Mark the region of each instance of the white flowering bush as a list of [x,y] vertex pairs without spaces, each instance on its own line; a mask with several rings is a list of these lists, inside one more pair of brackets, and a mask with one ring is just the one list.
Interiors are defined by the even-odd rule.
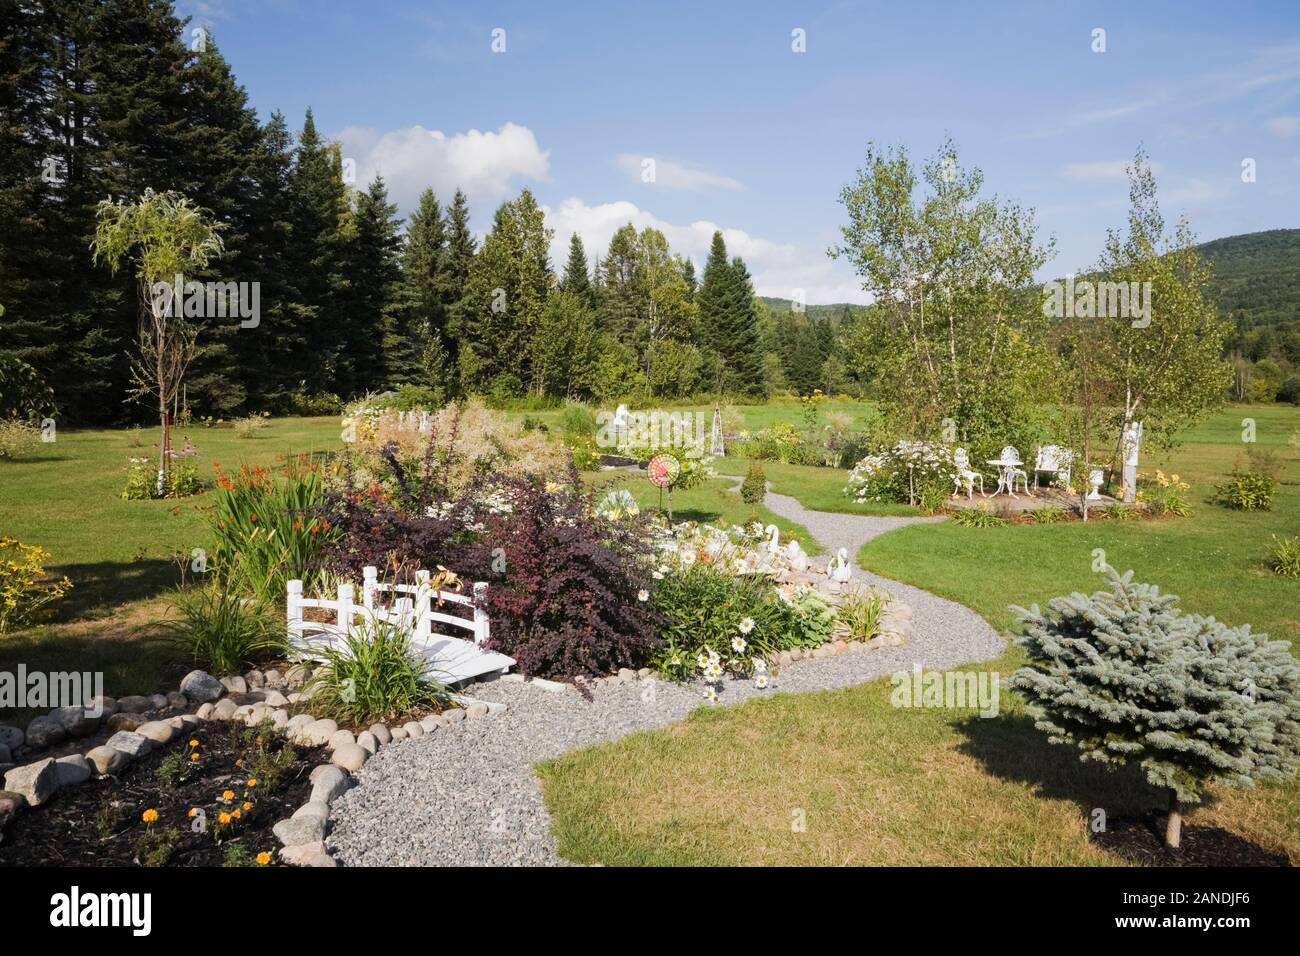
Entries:
[[907,503],[921,499],[926,490],[951,490],[957,470],[953,460],[953,448],[942,444],[902,439],[889,448],[863,457],[851,471],[844,492],[857,502],[884,501]]

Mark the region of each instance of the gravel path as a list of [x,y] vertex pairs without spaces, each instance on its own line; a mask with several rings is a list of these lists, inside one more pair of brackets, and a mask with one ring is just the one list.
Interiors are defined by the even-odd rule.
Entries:
[[[341,863],[355,865],[565,865],[555,850],[533,765],[568,751],[676,722],[702,703],[699,688],[651,680],[594,688],[589,701],[571,688],[557,693],[508,679],[482,683],[467,689],[474,698],[507,704],[505,713],[458,724],[417,739],[395,742],[381,749],[358,774],[358,784],[334,803],[329,849]],[[806,692],[850,686],[920,664],[928,668],[946,668],[993,657],[1002,652],[1004,641],[982,618],[963,606],[855,568],[855,578],[878,585],[912,607],[914,635],[908,646],[796,662],[783,668],[768,690],[758,691],[750,681],[727,680],[720,695],[726,705],[775,691]],[[773,512],[804,525],[832,556],[842,546],[854,560],[863,542],[902,525],[935,519],[904,517],[870,517],[810,511],[792,498],[768,492],[766,504]]]

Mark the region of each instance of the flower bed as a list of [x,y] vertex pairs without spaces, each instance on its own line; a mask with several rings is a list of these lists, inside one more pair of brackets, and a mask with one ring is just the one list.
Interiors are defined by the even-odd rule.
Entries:
[[268,725],[250,728],[241,724],[208,722],[171,746],[154,750],[114,777],[105,775],[63,792],[44,805],[18,817],[7,829],[0,847],[0,865],[123,866],[201,866],[266,865],[272,863],[280,844],[271,831],[274,824],[306,801],[312,787],[308,777],[312,768],[328,758],[322,748],[294,747]]

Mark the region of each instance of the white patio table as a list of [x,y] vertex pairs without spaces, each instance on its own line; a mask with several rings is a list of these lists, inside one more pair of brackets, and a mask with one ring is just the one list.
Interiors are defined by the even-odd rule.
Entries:
[[1004,489],[1012,498],[1019,498],[1014,492],[1014,477],[1016,469],[1024,467],[1022,461],[999,458],[986,460],[987,464],[997,467],[999,471],[998,485],[992,496],[1002,493]]

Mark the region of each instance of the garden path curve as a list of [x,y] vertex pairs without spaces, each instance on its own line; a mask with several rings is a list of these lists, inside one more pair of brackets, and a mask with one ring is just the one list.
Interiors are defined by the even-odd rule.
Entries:
[[[328,846],[340,863],[355,865],[565,865],[555,849],[533,764],[566,752],[679,721],[701,703],[700,688],[650,680],[593,688],[590,701],[571,688],[556,693],[528,684],[499,679],[467,689],[477,699],[506,703],[506,712],[383,747],[358,774],[358,784],[334,803]],[[989,659],[1003,652],[1004,639],[969,608],[856,568],[857,550],[868,540],[903,525],[941,519],[834,514],[806,509],[794,498],[769,492],[765,503],[770,510],[805,527],[832,555],[843,546],[855,562],[855,578],[877,585],[912,607],[914,634],[911,644],[788,664],[772,682],[782,692],[809,692],[855,685],[920,664],[928,668],[946,668]],[[758,691],[750,681],[727,680],[719,697],[727,705],[774,691]]]

